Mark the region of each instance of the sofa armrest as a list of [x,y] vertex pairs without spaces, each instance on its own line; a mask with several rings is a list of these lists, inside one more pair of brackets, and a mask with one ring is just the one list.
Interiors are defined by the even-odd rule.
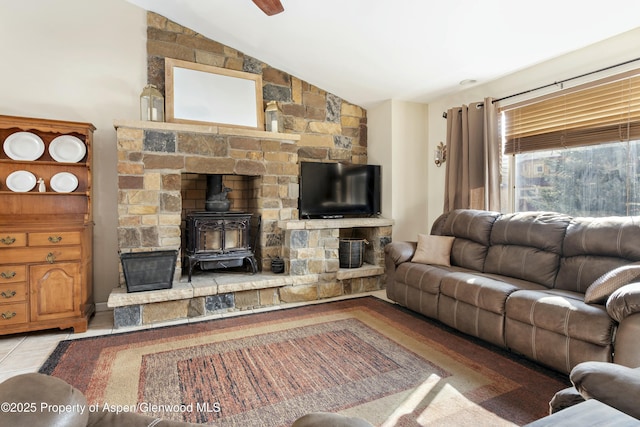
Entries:
[[581,363],[575,366],[571,372],[570,378],[575,387],[585,399],[591,398],[613,407],[635,418],[640,418],[640,406],[638,406],[638,397],[640,393],[640,370],[627,367],[612,363],[591,361]]
[[[48,427],[53,426],[86,427],[89,417],[88,404],[85,396],[77,389],[61,379],[43,374],[35,373],[28,373],[11,377],[0,384],[0,403],[9,404],[10,409],[15,406],[21,410],[11,411],[0,411],[0,426],[13,426]],[[69,410],[63,411],[50,410],[51,407],[68,406]]]
[[574,386],[567,388],[560,391],[555,394],[549,403],[549,414],[553,414],[568,407],[570,407],[585,401],[585,399]]
[[610,317],[618,322],[615,339],[614,360],[616,364],[632,367],[636,367],[640,366],[640,342],[637,338],[640,334],[640,283],[630,283],[614,291],[607,300],[606,305],[606,309]]
[[396,242],[391,242],[385,246],[385,262],[386,288],[388,298],[395,300],[395,288],[394,283],[397,266],[410,260],[415,252],[417,247],[417,242],[398,241]]
[[151,426],[156,427],[201,427],[203,424],[197,424],[151,417],[143,414],[131,412],[120,412],[120,413],[105,411],[99,411],[90,413],[87,427],[119,427],[123,426],[130,427],[147,427]]
[[621,324],[625,318],[635,313],[640,312],[640,282],[634,282],[621,287],[613,292],[606,301],[606,308],[609,316]]
[[385,252],[386,258],[393,262],[396,266],[404,262],[410,261],[415,253],[417,246],[417,242],[401,241],[396,242],[391,242],[385,246]]

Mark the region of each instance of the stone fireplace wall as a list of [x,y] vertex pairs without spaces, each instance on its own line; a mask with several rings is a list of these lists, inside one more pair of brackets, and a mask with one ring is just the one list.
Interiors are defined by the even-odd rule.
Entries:
[[286,73],[230,47],[209,39],[158,14],[148,11],[147,26],[148,81],[158,87],[164,94],[164,58],[167,57],[224,68],[258,74],[262,75],[264,104],[272,100],[277,101],[285,116],[285,132],[298,134],[302,137],[297,144],[299,160],[330,161],[340,161],[361,164],[367,163],[367,122],[365,110],[294,76]]
[[[269,266],[269,256],[281,255],[282,246],[282,231],[277,228],[278,221],[297,219],[298,185],[298,157],[295,142],[298,136],[279,135],[247,130],[150,122],[117,123],[119,190],[118,210],[119,214],[118,238],[120,251],[126,252],[162,250],[181,248],[183,214],[183,195],[187,196],[185,209],[200,208],[196,199],[202,197],[203,204],[206,185],[201,178],[206,174],[227,174],[225,183],[236,186],[238,193],[251,194],[248,200],[237,199],[238,209],[243,203],[256,208],[247,210],[258,214],[262,219],[261,233],[256,253],[263,269]],[[181,266],[178,259],[177,276]],[[246,188],[249,182],[252,187]]]

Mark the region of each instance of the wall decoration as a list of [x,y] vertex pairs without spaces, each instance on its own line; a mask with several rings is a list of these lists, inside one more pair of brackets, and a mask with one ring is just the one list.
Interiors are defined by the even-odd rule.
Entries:
[[166,118],[167,122],[202,124],[215,124],[223,126],[243,127],[264,130],[264,117],[262,97],[262,75],[232,70],[168,58],[165,58],[165,84]]

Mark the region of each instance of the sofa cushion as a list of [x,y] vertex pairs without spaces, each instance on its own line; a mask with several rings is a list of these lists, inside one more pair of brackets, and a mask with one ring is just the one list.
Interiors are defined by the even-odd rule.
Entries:
[[456,238],[453,244],[451,254],[451,264],[457,266],[478,271],[482,271],[490,241],[490,234],[494,221],[502,214],[495,212],[465,209],[466,210],[454,210],[447,215],[446,220],[441,230],[442,235],[454,236]]
[[507,282],[469,272],[453,272],[444,276],[441,281],[440,287],[441,293],[454,299],[497,314],[504,314],[506,300],[510,294],[520,289],[518,286]]
[[533,282],[543,285],[548,288],[552,287],[555,280],[560,257],[556,254],[529,247],[509,245],[496,245],[490,247],[486,258],[484,272],[503,275]]
[[628,263],[640,261],[640,217],[628,217],[580,218],[574,218],[568,228],[563,243],[563,256],[554,288],[584,293],[593,282],[607,272]]
[[590,285],[607,272],[628,264],[628,261],[620,258],[586,255],[567,257],[561,259],[558,273],[554,287],[556,289],[566,290],[584,294]]
[[417,263],[450,266],[451,247],[455,238],[452,236],[441,236],[435,235],[419,234],[418,236],[417,249],[411,261]]
[[506,304],[506,313],[507,317],[529,325],[556,333],[567,337],[603,346],[611,345],[615,328],[614,321],[609,317],[604,306],[585,304],[581,294],[567,291],[551,290],[521,290],[511,294]]
[[640,275],[640,263],[633,263],[619,267],[606,273],[600,277],[589,286],[586,291],[584,301],[587,303],[604,304],[609,296],[615,291],[621,287],[630,283]]
[[543,251],[558,254],[562,254],[562,244],[567,228],[571,221],[571,217],[567,215],[550,212],[522,212],[518,213],[506,214],[497,219],[491,231],[491,245],[513,245],[530,247],[539,249]]
[[559,264],[563,238],[567,227],[570,222],[570,217],[560,214],[541,212],[524,212],[526,213],[506,214],[497,219],[491,232],[491,243],[484,266],[484,272],[504,275],[537,283],[549,288],[553,287]]
[[398,266],[395,276],[395,281],[405,284],[409,286],[431,294],[438,294],[440,291],[440,283],[443,277],[451,273],[452,267],[439,266],[409,262]]
[[453,271],[462,269],[459,267],[449,267],[423,264],[408,262],[399,265],[393,276],[392,281],[387,283],[387,295],[395,301],[406,307],[429,317],[437,318],[438,303],[440,296],[440,283],[442,278]]

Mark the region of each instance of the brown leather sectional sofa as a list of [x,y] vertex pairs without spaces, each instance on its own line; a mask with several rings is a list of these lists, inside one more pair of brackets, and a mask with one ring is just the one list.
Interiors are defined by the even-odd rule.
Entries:
[[385,247],[387,282],[387,296],[401,305],[442,322],[458,330],[510,350],[561,372],[569,373],[574,366],[583,361],[613,362],[630,367],[640,366],[640,267],[634,263],[640,261],[640,217],[579,218],[551,212],[533,212],[509,214],[476,210],[457,210],[441,216],[433,225],[430,235],[453,236],[450,252],[450,266],[416,262],[417,242],[392,242]]

